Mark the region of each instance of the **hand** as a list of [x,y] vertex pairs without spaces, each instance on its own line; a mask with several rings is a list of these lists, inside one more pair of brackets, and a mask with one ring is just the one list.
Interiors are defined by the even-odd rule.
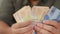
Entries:
[[7,22],[1,21],[0,22],[0,34],[11,34],[12,33],[10,27],[5,23]]
[[27,22],[17,23],[12,25],[11,29],[12,29],[13,34],[33,34],[33,27],[31,26],[32,22],[33,21],[29,21]]
[[60,34],[60,23],[55,22],[57,21],[46,20],[48,21],[44,21],[43,23],[38,23],[35,25],[35,29],[37,34]]

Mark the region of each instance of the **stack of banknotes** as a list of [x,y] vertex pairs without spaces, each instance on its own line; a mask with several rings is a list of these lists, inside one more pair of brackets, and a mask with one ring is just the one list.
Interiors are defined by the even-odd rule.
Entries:
[[49,7],[45,6],[33,6],[32,8],[29,6],[25,6],[19,10],[15,13],[13,15],[17,23],[22,22],[28,21],[29,20],[42,21],[44,17],[48,12],[49,11]]

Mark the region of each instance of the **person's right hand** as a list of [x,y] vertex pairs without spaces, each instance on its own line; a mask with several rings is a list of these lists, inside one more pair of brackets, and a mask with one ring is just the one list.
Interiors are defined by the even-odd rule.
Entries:
[[17,23],[13,24],[11,28],[13,33],[14,34],[33,34],[33,27],[31,26],[32,22],[33,21],[27,21],[29,22],[25,22]]

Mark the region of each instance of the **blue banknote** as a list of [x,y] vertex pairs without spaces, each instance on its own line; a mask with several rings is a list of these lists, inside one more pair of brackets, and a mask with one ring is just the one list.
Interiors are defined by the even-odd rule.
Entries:
[[53,6],[51,8],[46,15],[43,20],[51,20],[60,21],[60,10],[57,8]]

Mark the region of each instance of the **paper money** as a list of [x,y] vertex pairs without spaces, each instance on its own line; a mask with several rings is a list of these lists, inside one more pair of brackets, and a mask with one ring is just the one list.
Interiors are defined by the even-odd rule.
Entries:
[[57,8],[55,7],[53,5],[47,14],[44,18],[44,20],[51,20],[60,21],[60,10]]
[[19,10],[15,13],[13,15],[15,19],[18,23],[20,22],[24,22],[30,20],[42,21],[47,12],[48,12],[49,8],[50,7],[42,6],[35,6],[31,8],[30,6],[24,6],[23,8]]
[[19,10],[15,13],[13,15],[17,23],[26,21],[31,19],[31,8],[28,6],[24,6],[23,8]]
[[45,6],[35,6],[32,8],[32,12],[33,18],[31,19],[34,19],[38,21],[42,21],[45,16],[49,10],[49,7]]

